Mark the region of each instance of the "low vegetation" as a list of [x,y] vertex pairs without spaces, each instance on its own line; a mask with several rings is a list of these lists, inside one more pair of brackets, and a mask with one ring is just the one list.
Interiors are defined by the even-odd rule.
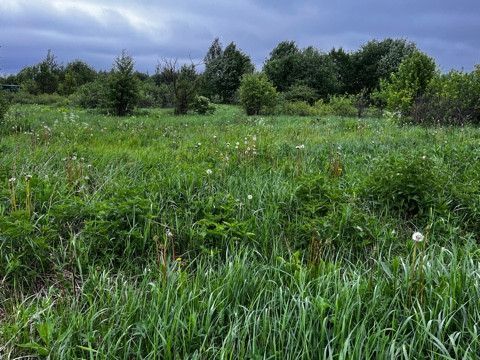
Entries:
[[388,118],[369,118],[269,115],[246,116],[240,107],[217,105],[215,114],[174,116],[174,110],[144,109],[122,118],[74,108],[33,105],[13,105],[0,126],[0,357],[11,358],[30,356],[57,358],[339,358],[476,358],[480,353],[477,327],[480,314],[479,230],[480,204],[479,129],[467,126],[427,128],[400,124]]

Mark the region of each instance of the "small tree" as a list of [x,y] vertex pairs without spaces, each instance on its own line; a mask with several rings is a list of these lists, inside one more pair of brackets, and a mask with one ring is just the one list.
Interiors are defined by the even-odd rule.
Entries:
[[385,101],[388,109],[400,111],[404,114],[410,114],[411,108],[415,101],[426,93],[428,87],[436,72],[436,66],[434,60],[425,54],[417,51],[407,58],[402,61],[397,72],[392,74],[389,81],[382,80],[380,91],[378,96]]
[[261,73],[256,73],[254,74],[247,74],[243,76],[240,87],[240,100],[248,116],[249,115],[257,115],[262,111],[267,111],[272,109],[275,105],[277,97],[277,93],[275,88],[271,82],[270,82],[265,74]]
[[167,84],[172,90],[175,109],[175,114],[178,115],[186,114],[190,109],[197,96],[198,78],[194,64],[187,65],[185,64],[178,69],[177,60],[169,60],[165,59],[162,64],[157,66],[157,70],[158,78],[161,78],[162,83]]
[[130,57],[124,49],[120,56],[116,58],[113,68],[109,76],[108,87],[109,109],[115,114],[119,116],[125,116],[131,114],[137,104],[139,97],[139,87],[138,80],[134,73],[134,62],[131,56]]
[[46,58],[36,66],[37,71],[34,75],[34,80],[39,93],[44,93],[51,94],[57,92],[58,90],[60,76],[62,69],[58,64],[54,55],[50,49],[48,52]]

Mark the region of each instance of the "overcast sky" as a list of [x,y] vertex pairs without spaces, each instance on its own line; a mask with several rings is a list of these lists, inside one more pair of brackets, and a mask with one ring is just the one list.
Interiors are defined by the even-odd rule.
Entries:
[[301,47],[313,45],[325,51],[338,46],[352,51],[371,38],[400,37],[414,41],[424,51],[435,57],[441,69],[445,71],[452,68],[470,70],[480,61],[480,0],[332,0],[328,1],[300,0],[143,0],[0,0],[0,73],[14,73],[24,67],[38,62],[46,55],[47,49],[51,49],[62,64],[78,58],[86,61],[98,69],[109,69],[115,56],[125,49],[134,57],[139,70],[153,72],[158,59],[171,58],[201,60],[214,37],[219,36],[224,46],[232,40],[252,58],[259,68],[274,46],[281,40],[295,40]]

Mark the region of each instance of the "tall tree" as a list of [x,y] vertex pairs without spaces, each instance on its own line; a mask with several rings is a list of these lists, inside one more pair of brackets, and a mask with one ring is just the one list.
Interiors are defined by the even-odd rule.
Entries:
[[298,73],[297,73],[301,55],[299,49],[294,41],[282,41],[272,51],[269,58],[265,63],[263,69],[264,72],[276,88],[280,91],[285,91],[295,83],[298,77]]
[[241,79],[244,74],[253,73],[254,67],[248,55],[244,53],[236,47],[235,43],[230,43],[223,51],[219,39],[215,39],[205,57],[204,88],[205,94],[211,97],[217,95],[222,102],[226,103],[230,103],[234,101],[236,93],[240,85]]
[[388,78],[393,73],[398,70],[401,62],[416,51],[416,47],[414,43],[408,42],[403,39],[394,39],[388,38],[381,41],[373,40],[366,43],[357,51],[353,54],[352,58],[354,69],[354,74],[351,86],[351,92],[356,94],[365,89],[369,93],[378,88],[380,83],[380,79]]
[[225,49],[221,57],[221,80],[218,86],[219,95],[224,103],[230,103],[234,101],[236,93],[240,86],[241,81],[243,74],[253,73],[254,67],[248,55],[247,55],[237,48],[236,46],[232,41]]
[[216,38],[211,45],[204,59],[205,69],[203,76],[203,93],[208,97],[212,98],[216,95],[219,95],[219,87],[221,83],[222,79],[222,61],[223,51],[222,46],[218,38]]

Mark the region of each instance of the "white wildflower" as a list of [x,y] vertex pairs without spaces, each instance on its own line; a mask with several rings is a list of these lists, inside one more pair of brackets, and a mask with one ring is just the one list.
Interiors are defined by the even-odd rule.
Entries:
[[424,240],[424,236],[423,234],[419,232],[414,232],[412,236],[412,240],[416,242],[422,242]]

